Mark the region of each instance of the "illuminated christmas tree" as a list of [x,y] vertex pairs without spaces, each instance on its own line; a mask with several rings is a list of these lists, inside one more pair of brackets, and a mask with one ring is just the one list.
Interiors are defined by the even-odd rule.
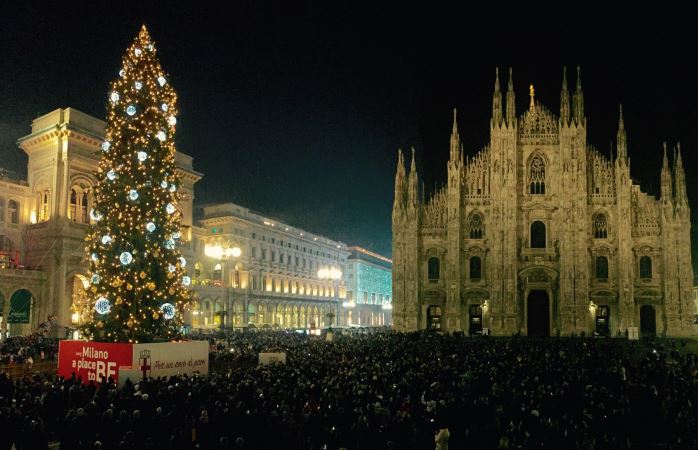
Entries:
[[185,274],[186,260],[179,254],[177,241],[180,237],[180,214],[177,208],[180,183],[175,164],[176,95],[156,56],[156,49],[144,25],[139,34],[124,56],[118,78],[112,82],[108,93],[106,138],[101,147],[101,158],[98,169],[91,229],[85,239],[88,243],[86,250],[90,265],[88,310],[82,314],[90,319],[82,328],[83,333],[95,340],[119,342],[148,342],[171,339],[177,336],[182,323],[182,315],[191,298],[187,285],[192,281]]

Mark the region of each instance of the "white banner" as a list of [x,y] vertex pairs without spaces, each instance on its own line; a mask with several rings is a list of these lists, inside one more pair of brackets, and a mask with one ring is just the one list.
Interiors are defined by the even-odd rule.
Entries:
[[209,366],[209,345],[207,341],[184,341],[178,342],[139,344],[133,344],[132,367],[124,367],[120,369],[120,383],[124,382],[127,376],[133,382],[141,380],[145,377],[166,377],[184,374],[191,375],[195,373],[203,375],[208,374]]
[[259,355],[259,365],[265,365],[273,363],[279,363],[286,364],[286,354],[282,352],[260,352]]

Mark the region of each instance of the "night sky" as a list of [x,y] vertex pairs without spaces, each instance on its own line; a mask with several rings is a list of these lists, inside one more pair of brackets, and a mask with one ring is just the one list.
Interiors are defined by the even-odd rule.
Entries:
[[[234,201],[273,218],[314,232],[390,255],[392,197],[397,149],[414,146],[427,192],[444,182],[453,106],[459,109],[459,126],[466,153],[473,155],[488,142],[494,67],[513,67],[519,114],[528,106],[528,83],[535,84],[536,94],[551,111],[558,112],[562,66],[567,64],[572,86],[575,66],[581,64],[589,141],[606,155],[615,136],[619,103],[623,103],[633,177],[650,193],[658,194],[662,141],[681,141],[694,224],[698,224],[698,183],[695,175],[698,162],[698,82],[694,67],[696,34],[687,11],[637,10],[636,3],[591,11],[585,2],[569,2],[567,11],[558,5],[512,8],[501,3],[492,11],[468,6],[413,7],[352,2],[233,2],[185,4],[144,2],[110,8],[100,2],[70,2],[50,4],[17,1],[4,6],[0,29],[0,165],[25,175],[27,161],[14,142],[30,132],[31,119],[60,107],[72,107],[104,119],[107,85],[117,74],[123,52],[145,22],[158,47],[160,59],[180,97],[177,148],[194,157],[195,169],[205,174],[196,187],[197,204]],[[698,260],[698,230],[693,226],[694,261]]]

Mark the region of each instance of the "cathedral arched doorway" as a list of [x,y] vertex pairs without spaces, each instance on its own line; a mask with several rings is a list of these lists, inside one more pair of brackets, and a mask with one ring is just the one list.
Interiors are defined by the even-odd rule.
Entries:
[[430,305],[427,309],[427,330],[441,331],[442,327],[441,317],[442,313],[442,309],[440,305]]
[[640,332],[641,336],[656,336],[656,315],[654,307],[650,305],[643,305],[640,309]]
[[610,327],[609,323],[610,315],[610,308],[606,305],[601,305],[596,308],[595,321],[595,331],[597,335],[602,336],[608,336],[610,333]]
[[478,334],[482,334],[483,311],[481,305],[471,305],[469,308],[469,334],[472,335]]
[[527,299],[527,335],[531,337],[546,337],[550,335],[550,322],[549,297],[547,291],[543,290],[531,290]]

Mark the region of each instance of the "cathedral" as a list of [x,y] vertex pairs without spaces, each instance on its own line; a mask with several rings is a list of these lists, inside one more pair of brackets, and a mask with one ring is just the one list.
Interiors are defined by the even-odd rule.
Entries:
[[506,95],[502,94],[497,70],[492,101],[489,143],[473,157],[464,157],[454,110],[446,185],[426,199],[422,191],[413,153],[408,173],[403,153],[399,151],[392,216],[393,238],[393,320],[395,329],[403,331],[427,329],[475,334],[546,336],[578,334],[633,337],[641,335],[686,336],[693,333],[692,272],[689,209],[680,145],[670,152],[664,147],[659,200],[632,182],[622,107],[619,117],[615,155],[605,156],[587,142],[587,125],[579,67],[571,99],[563,71],[559,117],[537,101],[531,85],[529,109],[517,115],[511,68]]

